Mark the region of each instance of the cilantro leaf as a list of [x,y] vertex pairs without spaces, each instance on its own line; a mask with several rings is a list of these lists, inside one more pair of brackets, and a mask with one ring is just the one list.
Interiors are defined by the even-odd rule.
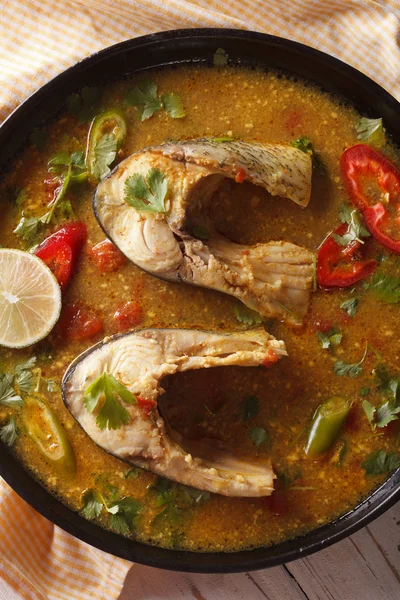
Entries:
[[13,445],[16,439],[19,434],[19,430],[16,423],[14,416],[11,416],[7,424],[0,428],[0,439],[9,447]]
[[110,522],[111,527],[118,533],[124,535],[128,535],[131,530],[135,528],[135,521],[142,509],[142,504],[138,501],[132,498],[125,497],[112,503],[106,510],[111,513]]
[[127,470],[124,475],[125,479],[130,479],[128,478],[136,479],[139,477],[141,469],[137,467],[134,467]]
[[340,303],[340,308],[344,310],[350,317],[354,317],[356,313],[359,300],[357,297],[355,297]]
[[48,137],[48,133],[49,132],[44,129],[38,128],[34,128],[36,129],[33,129],[31,134],[29,138],[31,145],[38,149],[39,150],[43,150]]
[[185,500],[187,497],[189,500],[189,504],[196,504],[200,505],[208,501],[211,497],[210,492],[205,491],[181,484],[179,487],[180,490],[184,496]]
[[39,242],[39,235],[41,231],[43,224],[38,218],[34,217],[25,217],[23,212],[22,216],[17,226],[13,231],[15,234],[29,245]]
[[84,517],[91,520],[99,516],[103,508],[103,504],[102,500],[98,494],[92,489],[88,489],[83,496],[83,500],[84,506],[81,512]]
[[96,179],[101,180],[105,178],[110,172],[110,166],[115,160],[118,148],[118,144],[116,136],[112,133],[107,133],[95,144],[94,149],[93,174]]
[[138,210],[154,212],[166,212],[167,208],[165,202],[168,190],[168,182],[163,172],[156,168],[152,168],[148,172],[145,179],[140,173],[135,173],[126,180],[125,185],[125,201]]
[[250,438],[257,448],[258,448],[263,444],[268,442],[269,438],[269,437],[265,429],[261,427],[257,427],[252,429],[249,433]]
[[235,304],[234,311],[236,319],[240,322],[248,326],[257,325],[262,323],[262,316],[257,312],[251,309],[242,303]]
[[151,117],[157,111],[161,109],[163,105],[157,94],[157,84],[150,80],[143,80],[132,90],[128,94],[124,102],[129,106],[135,106],[139,109],[140,119],[143,121]]
[[252,395],[244,399],[243,406],[243,420],[248,421],[253,418],[258,414],[259,410],[259,401],[256,396]]
[[347,364],[340,360],[339,360],[334,363],[334,373],[340,376],[358,377],[362,373],[362,368],[360,363],[351,364]]
[[389,304],[400,303],[400,278],[386,274],[375,272],[369,281],[364,283],[363,286],[365,290],[371,289],[382,302]]
[[48,169],[50,173],[63,174],[70,174],[71,181],[79,181],[84,179],[87,176],[84,151],[80,150],[69,154],[68,152],[62,151],[58,152],[48,163]]
[[373,424],[376,411],[376,409],[374,405],[367,400],[362,401],[362,406],[367,418],[371,425]]
[[379,364],[375,370],[375,375],[380,381],[378,389],[382,392],[392,397],[395,401],[399,400],[400,392],[400,379],[393,377],[388,374],[387,369],[383,365]]
[[0,404],[11,407],[20,406],[24,406],[24,401],[15,391],[13,385],[14,376],[9,373],[5,374],[0,372]]
[[161,100],[164,107],[168,115],[173,118],[177,119],[185,117],[186,115],[181,98],[178,94],[173,92],[168,93],[163,95]]
[[326,333],[319,331],[317,332],[317,336],[321,344],[322,349],[330,349],[334,346],[340,345],[343,335],[341,331],[334,327]]
[[100,105],[102,93],[101,89],[96,87],[89,87],[85,86],[79,93],[74,93],[68,96],[67,101],[67,107],[70,113],[71,113],[81,122],[86,122],[92,119],[100,109]]
[[100,376],[87,387],[84,394],[84,404],[89,413],[96,411],[96,423],[99,428],[103,430],[107,428],[113,430],[118,429],[124,424],[128,424],[130,418],[129,413],[119,400],[119,397],[125,404],[131,404],[136,402],[136,398],[124,385],[119,382],[111,375],[105,372]]
[[15,380],[16,383],[20,392],[28,393],[31,392],[35,385],[36,379],[33,373],[29,370],[23,370],[18,374],[16,375]]
[[385,134],[385,130],[383,126],[382,118],[374,119],[369,119],[362,116],[356,125],[357,137],[360,140],[377,146],[381,146],[386,143]]
[[227,65],[228,61],[228,56],[227,52],[223,49],[222,48],[218,48],[214,54],[213,59],[213,65],[216,66],[222,66]]
[[174,485],[172,481],[162,477],[157,477],[156,482],[150,488],[156,492],[156,506],[160,507],[171,502],[176,499],[177,495],[177,486]]
[[400,456],[394,453],[388,453],[383,450],[379,450],[368,455],[365,461],[361,465],[364,470],[365,468],[366,475],[369,476],[378,475],[391,472],[400,467]]
[[362,243],[364,243],[361,238],[366,237],[370,237],[370,233],[366,227],[363,218],[358,210],[354,208],[350,210],[348,205],[344,203],[339,214],[342,223],[348,224],[348,230],[344,235],[332,234],[332,237],[339,245],[346,246],[355,241]]
[[311,156],[312,162],[314,167],[319,168],[323,173],[326,169],[325,166],[320,157],[315,151],[312,143],[310,139],[305,136],[302,136],[297,139],[291,142],[292,146]]
[[371,391],[369,387],[363,387],[359,389],[358,395],[361,397],[367,396],[370,392]]

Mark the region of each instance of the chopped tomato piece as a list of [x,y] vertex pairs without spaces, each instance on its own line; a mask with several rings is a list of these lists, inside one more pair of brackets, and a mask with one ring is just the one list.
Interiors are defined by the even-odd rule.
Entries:
[[81,222],[71,222],[63,227],[47,238],[40,244],[35,253],[40,259],[44,261],[54,274],[61,288],[62,292],[66,290],[87,237],[87,232],[86,225]]
[[384,246],[400,254],[400,227],[398,221],[400,206],[400,172],[391,162],[378,152],[366,144],[358,144],[346,150],[341,157],[341,168],[348,191],[353,202],[361,211],[364,217],[367,228],[375,239]]
[[140,409],[143,413],[147,415],[148,414],[156,407],[157,404],[158,403],[152,400],[143,398],[139,396],[136,396],[137,402]]
[[244,168],[240,167],[237,170],[235,180],[237,183],[241,183],[245,180],[247,175],[247,171]]
[[270,349],[266,352],[266,358],[262,361],[262,365],[266,368],[268,368],[274,364],[278,361],[278,357],[274,351]]
[[63,335],[68,339],[74,341],[80,341],[95,336],[103,330],[103,319],[91,308],[79,303],[73,303],[64,307],[59,323],[59,327]]
[[319,249],[317,257],[317,277],[320,287],[325,288],[337,287],[342,288],[347,287],[367,277],[375,270],[377,263],[375,260],[363,260],[362,257],[361,243],[357,241],[352,242],[346,246],[342,246],[333,239],[333,234],[343,236],[348,230],[348,224],[344,223],[330,234],[322,244]]
[[113,317],[115,322],[117,332],[122,332],[130,330],[133,327],[139,324],[142,319],[142,312],[141,308],[138,304],[133,301],[129,301],[118,308],[115,313]]
[[102,273],[115,271],[126,263],[126,258],[112,242],[108,240],[104,240],[89,249],[89,255],[99,270]]

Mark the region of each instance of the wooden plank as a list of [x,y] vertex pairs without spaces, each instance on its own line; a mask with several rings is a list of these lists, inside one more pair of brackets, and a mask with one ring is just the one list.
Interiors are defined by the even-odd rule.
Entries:
[[347,539],[310,557],[289,563],[285,566],[253,572],[249,574],[215,575],[204,575],[170,572],[137,565],[133,566],[127,578],[120,600],[297,600],[399,600],[400,595],[400,503],[370,525]]

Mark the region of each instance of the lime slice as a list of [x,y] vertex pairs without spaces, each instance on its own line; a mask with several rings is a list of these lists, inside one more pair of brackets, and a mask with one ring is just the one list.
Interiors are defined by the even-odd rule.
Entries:
[[34,255],[15,249],[0,249],[0,346],[12,348],[21,348],[32,345],[47,336],[53,328],[59,317],[61,309],[61,292],[56,278],[44,262]]

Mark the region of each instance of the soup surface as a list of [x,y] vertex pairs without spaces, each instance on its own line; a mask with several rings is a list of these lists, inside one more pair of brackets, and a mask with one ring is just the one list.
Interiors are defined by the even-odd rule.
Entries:
[[[238,456],[259,460],[271,457],[276,477],[273,495],[259,498],[235,498],[194,491],[123,462],[98,447],[82,429],[62,403],[61,379],[72,359],[104,337],[128,328],[175,327],[227,332],[260,326],[258,317],[244,319],[238,300],[211,290],[157,279],[118,256],[113,266],[90,250],[105,238],[91,208],[96,183],[78,182],[67,191],[74,216],[65,209],[49,224],[35,225],[27,232],[14,232],[21,220],[43,216],[68,166],[49,171],[49,162],[62,151],[67,156],[85,150],[91,117],[99,110],[119,110],[127,123],[127,137],[117,156],[117,161],[142,148],[167,141],[205,137],[226,137],[249,141],[290,144],[303,136],[311,140],[316,156],[310,205],[304,210],[289,200],[270,196],[265,190],[245,182],[226,181],[213,202],[212,217],[219,231],[235,242],[250,244],[271,240],[288,240],[316,252],[326,236],[340,225],[339,210],[349,201],[340,170],[340,158],[345,149],[358,143],[356,127],[360,117],[353,107],[313,86],[281,74],[225,67],[211,68],[188,67],[151,73],[159,97],[172,91],[181,97],[186,116],[174,119],[163,108],[141,122],[139,109],[125,101],[140,80],[123,81],[102,90],[98,107],[89,100],[87,115],[77,114],[76,97],[69,103],[71,109],[41,131],[36,131],[1,185],[2,217],[0,224],[0,245],[27,251],[70,219],[87,224],[88,238],[63,299],[61,319],[45,340],[25,350],[1,349],[1,372],[16,372],[16,365],[35,357],[23,370],[29,383],[15,388],[21,397],[38,396],[53,410],[72,447],[77,469],[59,468],[43,447],[50,442],[29,434],[29,400],[22,407],[0,402],[0,422],[4,428],[14,419],[17,436],[2,436],[33,476],[71,508],[115,531],[151,544],[198,551],[234,551],[276,543],[311,530],[345,513],[371,492],[399,465],[397,391],[400,344],[398,326],[400,293],[386,299],[368,277],[346,288],[315,289],[304,324],[296,328],[274,320],[262,323],[270,333],[286,342],[288,355],[270,368],[223,367],[182,373],[165,379],[159,408],[172,427],[189,438],[214,438]],[[305,453],[314,412],[325,400],[338,396],[347,399],[352,408],[329,449],[318,460]],[[378,261],[375,273],[386,275],[400,287],[399,256],[370,237],[364,245],[368,257]],[[395,165],[400,163],[398,151],[387,141],[380,149]],[[133,499],[130,512],[112,512],[122,499]]]

